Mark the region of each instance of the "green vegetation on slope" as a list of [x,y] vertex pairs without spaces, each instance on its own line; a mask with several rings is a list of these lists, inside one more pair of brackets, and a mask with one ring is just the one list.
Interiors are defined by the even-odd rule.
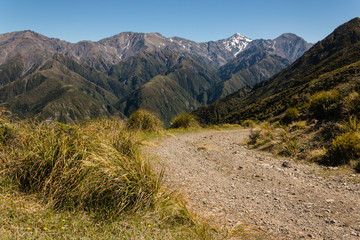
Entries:
[[114,94],[90,82],[79,75],[71,71],[65,66],[55,60],[49,60],[40,70],[29,75],[25,78],[18,79],[0,88],[0,98],[2,102],[5,102],[5,106],[14,113],[22,117],[30,117],[35,115],[41,120],[51,120],[72,123],[72,122],[107,115],[115,114],[118,111],[111,105],[116,102],[117,98]]
[[108,63],[98,67],[92,66],[100,63],[94,63],[88,62],[80,63],[75,59],[56,53],[52,57],[44,56],[29,70],[24,69],[24,56],[15,56],[6,63],[0,66],[0,103],[21,118],[36,117],[41,120],[59,121],[65,123],[74,123],[103,116],[123,116],[124,114],[128,117],[139,108],[147,109],[158,114],[161,119],[168,125],[171,119],[176,115],[182,112],[192,110],[207,102],[207,96],[202,93],[220,81],[215,72],[207,69],[193,60],[165,50],[164,51],[144,52],[114,65]]
[[236,58],[220,68],[218,71],[219,75],[223,81],[207,91],[209,100],[208,103],[212,103],[217,100],[226,96],[244,87],[253,86],[258,83],[268,79],[281,70],[290,65],[290,61],[277,55],[269,53],[257,46],[253,46],[253,47],[243,52]]

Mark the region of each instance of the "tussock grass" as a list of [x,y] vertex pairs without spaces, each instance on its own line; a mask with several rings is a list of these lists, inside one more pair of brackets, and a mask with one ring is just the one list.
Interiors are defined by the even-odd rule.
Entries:
[[194,129],[199,128],[201,127],[198,121],[195,117],[194,115],[187,113],[183,114],[181,114],[175,117],[170,124],[170,128],[177,129]]
[[138,152],[138,143],[136,137],[124,129],[122,122],[115,120],[102,120],[84,124],[80,126],[71,126],[58,123],[49,125],[45,124],[38,125],[23,123],[23,127],[19,128],[18,136],[12,145],[4,149],[2,160],[6,168],[7,175],[11,176],[17,183],[21,191],[32,194],[36,194],[45,202],[56,208],[73,210],[94,211],[107,218],[111,218],[124,211],[134,212],[139,209],[153,204],[154,196],[159,188],[160,178],[153,174],[148,163],[144,162]]
[[290,132],[287,128],[283,128],[281,131],[280,135],[281,141],[281,149],[280,154],[285,156],[292,157],[296,156],[296,155],[299,151],[300,146],[299,145],[299,138],[296,133],[297,132]]
[[241,126],[248,128],[253,128],[257,125],[256,124],[253,120],[249,119],[245,120],[241,122]]
[[181,196],[162,187],[162,171],[156,175],[152,170],[149,161],[141,156],[139,149],[145,135],[136,131],[129,131],[120,119],[100,119],[73,126],[57,123],[52,124],[25,122],[12,123],[6,119],[1,121],[15,131],[10,141],[0,142],[0,210],[2,214],[2,222],[0,229],[2,239],[196,239],[225,239],[235,234],[227,229],[219,230],[200,220],[188,211]]
[[129,119],[127,121],[128,127],[131,129],[139,131],[148,132],[153,132],[157,133],[163,131],[163,124],[159,118],[153,113],[147,110],[143,109],[140,109],[130,115]]
[[[268,151],[277,154],[284,156],[291,157],[296,157],[303,148],[302,144],[299,139],[299,134],[296,129],[302,129],[303,123],[295,123],[289,126],[282,125],[275,123],[264,122],[259,125],[259,129],[251,131],[247,144],[259,149]],[[296,126],[300,125],[301,127]]]

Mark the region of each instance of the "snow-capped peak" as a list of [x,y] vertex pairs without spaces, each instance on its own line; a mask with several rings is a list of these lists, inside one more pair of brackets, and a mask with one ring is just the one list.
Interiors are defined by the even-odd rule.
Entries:
[[229,38],[223,41],[224,44],[226,49],[234,54],[234,58],[235,57],[246,48],[246,47],[252,40],[238,33],[235,34]]
[[239,33],[237,33],[235,34],[228,39],[234,39],[241,40],[249,42],[253,41],[252,40],[243,35]]

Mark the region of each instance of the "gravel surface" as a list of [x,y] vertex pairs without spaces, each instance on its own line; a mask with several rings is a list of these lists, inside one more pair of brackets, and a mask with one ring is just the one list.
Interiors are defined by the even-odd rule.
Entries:
[[360,178],[359,174],[347,176],[341,175],[331,175],[325,177],[324,173],[331,171],[324,167],[311,164],[303,164],[288,159],[275,157],[267,153],[252,150],[243,144],[249,134],[249,130],[230,130],[228,131],[211,131],[173,136],[162,139],[153,146],[145,147],[145,152],[158,157],[160,163],[165,169],[165,182],[168,187],[181,190],[189,201],[188,206],[197,213],[219,224],[228,225],[250,224],[258,227],[279,239],[333,239],[360,240]]

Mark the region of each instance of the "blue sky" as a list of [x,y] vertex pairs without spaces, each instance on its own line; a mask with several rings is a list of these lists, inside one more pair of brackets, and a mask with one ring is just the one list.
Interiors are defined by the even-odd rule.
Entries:
[[84,40],[90,40],[97,41],[124,31],[145,32],[158,32],[167,37],[178,36],[200,42],[226,38],[237,32],[253,39],[263,38],[272,39],[283,33],[292,32],[310,42],[317,42],[325,37],[341,24],[355,17],[360,17],[360,0],[267,0],[206,0],[165,0],[130,0],[126,1],[118,0],[57,0],[0,0],[0,33],[24,30],[32,30],[50,37],[54,37],[73,42]]

